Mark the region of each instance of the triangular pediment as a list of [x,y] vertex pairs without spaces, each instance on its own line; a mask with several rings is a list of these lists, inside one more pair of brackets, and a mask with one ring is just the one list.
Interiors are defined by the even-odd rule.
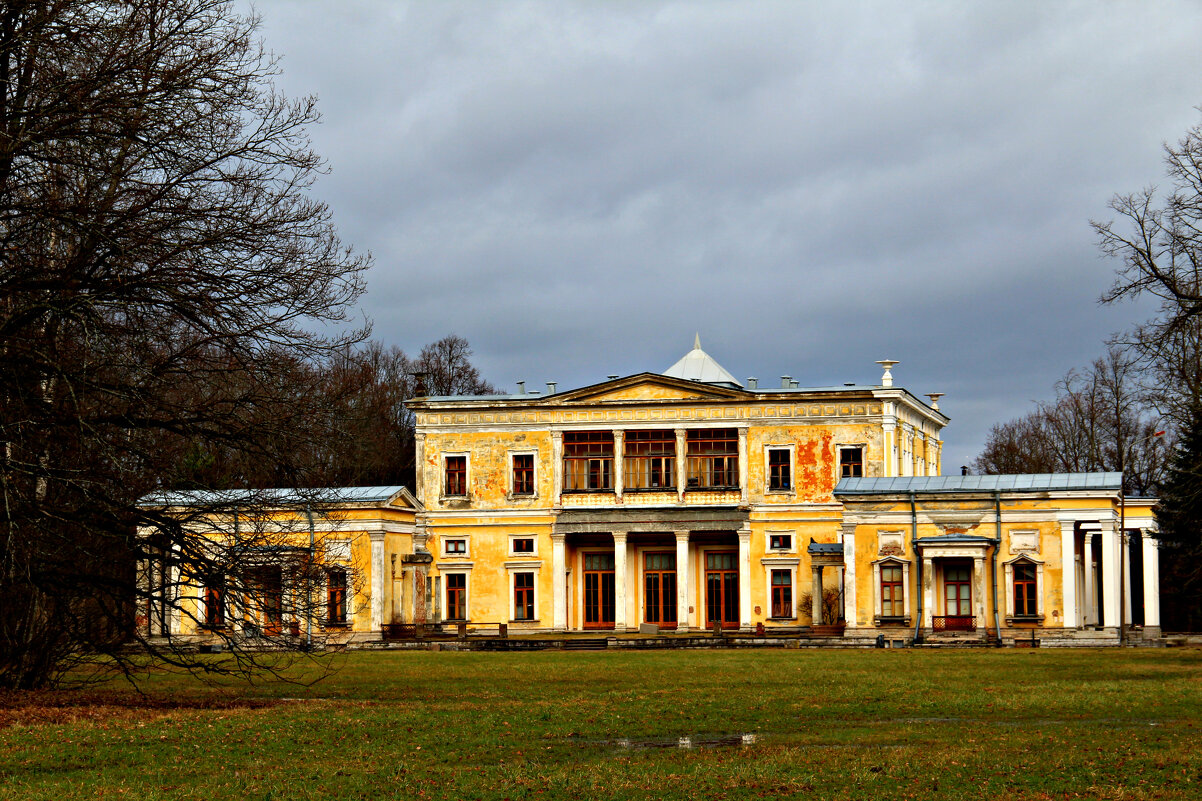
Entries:
[[746,397],[747,393],[741,390],[670,377],[652,373],[644,373],[606,382],[555,395],[555,401],[563,403],[615,403],[649,401],[692,401],[719,400]]

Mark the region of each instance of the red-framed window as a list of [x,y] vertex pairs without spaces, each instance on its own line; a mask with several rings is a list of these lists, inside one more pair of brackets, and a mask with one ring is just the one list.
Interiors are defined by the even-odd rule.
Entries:
[[945,616],[951,616],[968,617],[973,615],[971,602],[972,598],[971,588],[972,568],[966,565],[949,565],[945,570],[944,580],[945,600]]
[[526,621],[535,619],[534,588],[534,572],[529,572],[514,573],[514,608],[515,620]]
[[839,448],[840,477],[863,477],[863,446],[844,446]]
[[615,620],[615,559],[612,553],[584,554],[584,628],[613,628]]
[[792,573],[787,570],[771,570],[772,618],[790,618],[794,617],[792,602]]
[[467,492],[467,456],[445,456],[445,474],[444,495],[449,496],[465,496]]
[[527,554],[534,553],[534,538],[514,538],[512,541],[512,549],[513,553],[520,553]]
[[670,489],[676,487],[675,472],[676,441],[674,432],[669,430],[634,430],[626,432],[624,447],[624,488],[629,489]]
[[787,534],[771,534],[769,537],[769,546],[770,550],[791,550],[792,546],[792,536]]
[[589,431],[585,432],[564,432],[564,489],[570,491],[597,490],[613,490],[613,470],[614,448],[613,435],[611,431]]
[[225,625],[225,583],[222,578],[218,577],[207,580],[204,589],[204,599],[205,607],[204,626],[210,629],[222,629]]
[[783,448],[773,448],[768,450],[769,490],[774,491],[787,491],[791,489],[791,451]]
[[446,574],[445,579],[446,605],[446,619],[451,620],[466,620],[467,606],[467,574],[458,573],[456,574]]
[[880,570],[881,613],[883,617],[904,617],[904,597],[903,570],[902,566],[895,564],[882,564]]
[[347,571],[343,568],[334,567],[327,570],[327,588],[326,619],[328,625],[345,625],[347,621]]
[[1037,593],[1037,570],[1034,564],[1027,562],[1018,562],[1013,565],[1013,581],[1014,615],[1019,616],[1036,616],[1038,612]]
[[533,495],[535,491],[534,478],[534,454],[515,454],[512,458],[512,465],[513,495]]
[[676,552],[649,552],[644,555],[644,599],[645,621],[666,628],[676,628],[678,615],[676,573]]
[[687,464],[689,489],[729,489],[738,488],[739,476],[738,451],[738,429],[699,429],[687,431]]
[[467,541],[463,539],[448,539],[444,541],[444,552],[447,554],[466,554],[467,550]]

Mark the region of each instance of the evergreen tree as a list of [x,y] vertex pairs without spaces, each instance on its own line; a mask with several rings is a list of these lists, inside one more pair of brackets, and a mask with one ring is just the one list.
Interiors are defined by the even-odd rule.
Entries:
[[1168,478],[1161,490],[1158,517],[1160,523],[1161,557],[1162,624],[1166,630],[1197,630],[1202,623],[1202,409],[1195,408],[1191,416],[1189,427],[1183,434],[1169,467]]

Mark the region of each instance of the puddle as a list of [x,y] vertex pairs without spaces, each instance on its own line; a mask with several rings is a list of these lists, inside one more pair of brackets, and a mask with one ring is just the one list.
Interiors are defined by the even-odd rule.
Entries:
[[598,744],[616,747],[623,750],[675,749],[698,749],[739,748],[754,745],[762,735],[751,733],[728,735],[689,735],[676,737],[643,739],[621,738],[614,740],[599,741]]

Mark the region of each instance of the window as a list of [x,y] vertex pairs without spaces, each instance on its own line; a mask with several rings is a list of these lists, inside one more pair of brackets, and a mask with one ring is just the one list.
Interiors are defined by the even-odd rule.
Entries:
[[897,564],[883,564],[880,569],[881,617],[901,618],[905,616],[904,603],[903,574],[902,566]]
[[515,538],[511,540],[513,553],[518,553],[529,554],[534,553],[534,538]]
[[1036,593],[1037,586],[1036,575],[1036,565],[1029,562],[1018,562],[1013,565],[1013,586],[1014,612],[1015,616],[1026,616],[1033,617],[1038,614],[1038,609]]
[[772,618],[794,618],[792,603],[792,573],[787,570],[772,570],[771,574],[772,596]]
[[514,573],[514,610],[515,620],[526,621],[535,619],[534,608],[534,573],[530,572]]
[[445,461],[445,476],[444,495],[449,496],[465,496],[467,492],[467,456],[446,456]]
[[863,477],[863,446],[846,446],[839,449],[840,477]]
[[613,466],[614,448],[612,432],[604,431],[594,432],[565,432],[564,437],[564,489],[568,491],[595,490],[613,490]]
[[534,475],[534,454],[515,454],[512,458],[512,491],[514,495],[531,495],[535,494]]
[[331,568],[327,574],[327,612],[326,619],[327,625],[345,625],[347,621],[347,609],[346,605],[347,587],[347,574],[344,568]]
[[614,555],[610,553],[584,554],[584,628],[612,628],[614,624],[615,596]]
[[738,434],[736,429],[702,429],[689,431],[687,435],[688,489],[725,489],[738,487]]
[[448,620],[460,621],[467,619],[467,579],[466,574],[446,574],[446,616]]
[[670,489],[675,487],[675,435],[673,431],[636,431],[627,431],[625,438],[624,453],[624,489]]
[[464,539],[448,539],[444,541],[444,553],[451,554],[465,555],[467,552],[467,541]]
[[787,491],[791,489],[791,453],[788,449],[780,448],[768,449],[769,491]]
[[674,628],[677,624],[678,603],[676,581],[676,554],[672,552],[659,552],[645,554],[644,587],[645,622],[668,628]]
[[222,629],[225,625],[225,583],[222,577],[214,577],[207,580],[204,589],[204,601],[205,605],[204,626],[210,629]]
[[792,539],[791,535],[785,534],[771,534],[769,537],[769,548],[772,550],[791,550],[792,546]]

